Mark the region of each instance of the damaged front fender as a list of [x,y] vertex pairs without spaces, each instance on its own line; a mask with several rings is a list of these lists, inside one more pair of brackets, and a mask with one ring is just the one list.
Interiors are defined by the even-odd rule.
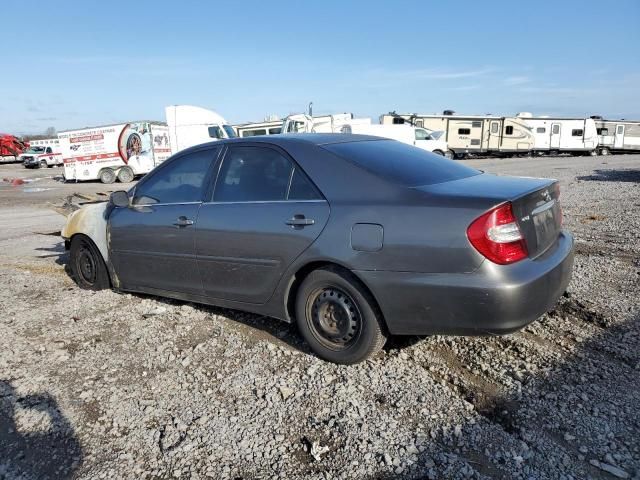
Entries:
[[102,202],[86,205],[73,212],[67,217],[67,221],[61,232],[62,237],[69,241],[75,234],[81,234],[85,235],[91,239],[97,247],[106,263],[109,261],[107,238],[108,202]]

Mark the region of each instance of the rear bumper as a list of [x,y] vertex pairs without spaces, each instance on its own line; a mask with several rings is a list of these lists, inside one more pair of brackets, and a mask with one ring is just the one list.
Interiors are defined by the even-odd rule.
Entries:
[[400,272],[360,271],[355,272],[369,287],[380,305],[390,333],[419,335],[432,334],[477,335],[506,334],[522,328],[553,308],[570,281],[573,264],[573,238],[570,233],[563,231],[556,244],[543,255],[534,260],[525,260],[512,265],[502,266],[486,261],[474,273],[460,274],[435,274]]

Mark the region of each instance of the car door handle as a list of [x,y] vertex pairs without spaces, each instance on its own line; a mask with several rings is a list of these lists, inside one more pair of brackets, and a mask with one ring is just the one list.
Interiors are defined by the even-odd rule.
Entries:
[[302,215],[295,215],[294,217],[286,221],[285,223],[293,227],[301,227],[313,225],[314,225],[316,220],[307,218]]
[[177,220],[173,225],[177,227],[177,228],[186,227],[194,224],[194,221],[189,219],[188,218],[184,216],[180,216]]

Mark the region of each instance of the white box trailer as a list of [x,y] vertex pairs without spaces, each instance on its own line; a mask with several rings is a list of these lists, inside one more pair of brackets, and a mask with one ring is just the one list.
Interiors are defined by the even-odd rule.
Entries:
[[454,157],[459,159],[471,155],[494,155],[498,156],[527,155],[532,152],[534,141],[530,128],[519,119],[514,117],[500,117],[489,115],[458,115],[446,110],[442,115],[422,114],[398,114],[391,112],[380,116],[380,124],[401,124],[405,123],[435,131],[445,131],[444,137]]
[[553,154],[568,153],[576,155],[585,154],[595,154],[598,144],[598,140],[595,122],[589,118],[549,117],[545,116],[535,117],[527,112],[517,113],[516,117],[521,119],[524,123],[530,127],[534,138],[533,152],[539,154]]
[[188,105],[173,105],[165,107],[165,111],[172,153],[174,154],[189,147],[212,141],[237,137],[236,133],[232,126],[220,115],[214,111],[209,110],[200,107]]
[[607,155],[611,153],[627,153],[640,152],[640,120],[636,121],[626,120],[607,120],[597,116],[593,116],[592,119],[594,120],[598,137],[598,153],[602,155]]
[[295,114],[287,116],[282,123],[281,133],[340,133],[344,125],[371,125],[371,118],[355,118],[352,113],[341,113],[321,116],[312,116],[305,114]]
[[169,157],[171,153],[168,128],[165,123],[146,121],[101,126],[60,132],[58,137],[63,158],[65,179],[79,181],[100,179],[103,183],[112,183],[117,179],[123,182],[131,182],[135,176],[146,174]]
[[446,141],[441,137],[436,139],[429,130],[408,125],[355,124],[353,125],[345,125],[342,129],[342,133],[348,133],[370,135],[392,139],[444,156],[451,157]]

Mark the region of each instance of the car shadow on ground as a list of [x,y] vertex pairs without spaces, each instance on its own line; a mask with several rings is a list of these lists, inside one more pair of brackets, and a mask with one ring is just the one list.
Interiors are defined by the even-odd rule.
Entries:
[[55,399],[47,393],[35,395],[20,396],[10,381],[0,379],[0,478],[13,479],[21,478],[28,479],[70,479],[83,462],[83,452],[79,441],[70,423],[61,412]]
[[[583,342],[574,343],[575,348],[546,371],[524,377],[519,393],[493,395],[481,389],[469,389],[461,385],[452,386],[485,420],[517,441],[528,445],[529,450],[513,451],[506,445],[492,445],[489,439],[465,435],[465,431],[473,431],[475,421],[462,427],[462,435],[455,435],[453,425],[448,431],[439,433],[419,456],[417,469],[399,474],[377,474],[374,479],[461,478],[471,472],[465,463],[481,474],[493,478],[590,478],[599,479],[622,478],[640,478],[640,405],[638,401],[638,372],[640,368],[640,313],[635,312],[626,322],[602,328],[600,333]],[[569,316],[579,329],[579,315],[567,314],[575,308],[573,300],[564,298],[544,321],[553,322],[557,316]],[[494,450],[490,458],[485,455],[488,445]],[[546,459],[543,465],[536,455]],[[553,453],[548,452],[549,445],[553,446]]]
[[589,175],[577,176],[576,179],[583,181],[593,181],[616,182],[640,183],[640,170],[636,169],[598,169]]

